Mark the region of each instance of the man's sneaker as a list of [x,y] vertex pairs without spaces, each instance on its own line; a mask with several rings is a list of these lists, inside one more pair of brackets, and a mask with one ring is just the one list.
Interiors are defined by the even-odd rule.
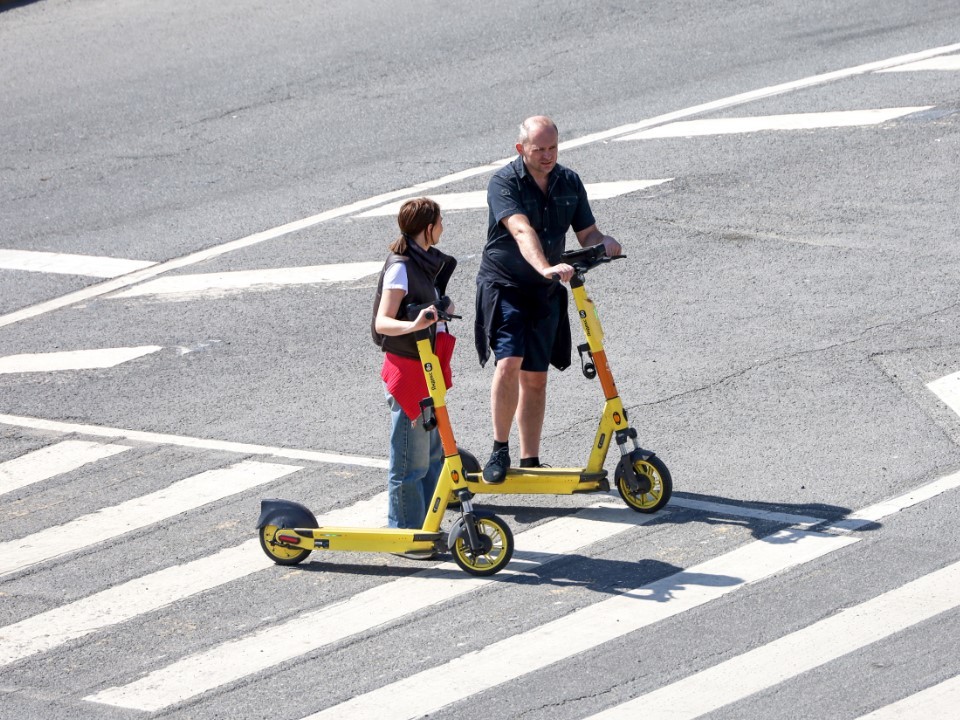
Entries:
[[510,466],[510,460],[508,448],[505,447],[493,452],[483,470],[483,479],[485,483],[492,484],[498,484],[503,482],[506,476],[507,471]]
[[434,550],[428,550],[426,551],[415,551],[392,553],[393,555],[413,560],[431,560],[436,559],[440,554]]

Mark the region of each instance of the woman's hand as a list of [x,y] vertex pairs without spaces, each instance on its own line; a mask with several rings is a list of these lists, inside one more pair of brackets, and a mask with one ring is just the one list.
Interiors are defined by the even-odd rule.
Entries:
[[421,330],[430,326],[437,322],[438,313],[435,305],[428,306],[430,307],[422,309],[409,328],[408,332],[414,332]]

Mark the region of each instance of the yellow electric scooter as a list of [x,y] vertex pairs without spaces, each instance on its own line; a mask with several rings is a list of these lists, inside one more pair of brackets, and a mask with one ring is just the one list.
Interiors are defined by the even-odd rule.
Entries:
[[574,266],[575,273],[569,282],[586,340],[578,349],[583,373],[588,379],[599,378],[605,402],[586,468],[510,468],[501,484],[483,483],[478,461],[464,452],[464,465],[467,470],[467,485],[473,494],[568,494],[586,492],[608,492],[610,487],[604,464],[610,445],[615,442],[619,448],[621,457],[615,469],[614,479],[618,492],[630,508],[641,513],[653,513],[666,505],[672,493],[672,478],[666,466],[652,451],[641,448],[638,443],[636,430],[630,426],[610,370],[603,344],[603,331],[594,303],[586,294],[584,275],[598,265],[626,256],[607,257],[603,245],[564,252],[562,262]]
[[[422,528],[418,529],[335,527],[320,527],[312,512],[302,504],[280,499],[261,500],[261,512],[257,525],[261,547],[270,559],[281,565],[295,565],[303,562],[312,551],[386,552],[395,553],[449,549],[458,565],[470,575],[490,576],[505,568],[512,555],[515,543],[508,525],[499,517],[488,511],[473,508],[465,481],[464,462],[455,441],[445,402],[446,388],[439,362],[431,346],[429,329],[414,333],[429,394],[420,404],[428,429],[438,428],[445,457],[443,467]],[[450,500],[455,500],[459,514],[448,534],[441,530],[441,521]],[[445,312],[445,303],[437,303],[439,319],[446,321],[459,317]],[[418,315],[423,306],[410,308],[411,319]],[[467,463],[471,469],[476,469],[476,459],[469,455]]]

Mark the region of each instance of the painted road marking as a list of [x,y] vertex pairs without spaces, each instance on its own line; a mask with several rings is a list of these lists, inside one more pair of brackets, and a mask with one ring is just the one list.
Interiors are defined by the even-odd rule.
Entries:
[[218,500],[273,481],[301,469],[297,466],[244,461],[228,467],[204,472],[177,482],[166,488],[75,519],[66,523],[16,540],[0,543],[0,576],[24,569],[67,553],[95,545]]
[[[608,199],[669,182],[673,178],[664,179],[619,181],[584,184],[590,201]],[[426,196],[437,202],[443,211],[485,209],[487,208],[486,190],[466,192],[439,194],[430,194]],[[396,215],[404,201],[398,201],[361,213],[355,217],[368,217]]]
[[386,468],[388,464],[385,459],[346,455],[306,450],[273,447],[260,445],[131,430],[101,426],[71,423],[19,416],[0,414],[0,424],[45,431],[110,438],[116,438],[148,443],[186,447],[197,449],[221,451],[247,455],[262,455],[291,460],[303,460],[316,462],[379,468]]
[[876,72],[904,72],[927,71],[955,71],[960,70],[960,55],[949,55],[947,56],[935,57],[895,67],[883,69]]
[[953,717],[960,705],[960,676],[956,676],[934,686],[866,715],[862,716],[857,720],[928,720],[945,719]]
[[960,603],[960,563],[955,563],[858,605],[738,656],[678,681],[591,716],[590,720],[632,720],[641,716],[646,720],[692,720],[823,665],[957,607]]
[[933,381],[926,386],[935,394],[952,410],[960,417],[960,371]]
[[161,350],[162,346],[141,346],[137,347],[114,348],[14,355],[0,357],[0,374],[28,373],[110,368]]
[[43,481],[55,476],[73,471],[83,466],[131,449],[127,446],[75,440],[66,440],[28,453],[0,464],[0,495]]
[[98,256],[92,256],[36,251],[26,251],[0,248],[0,269],[19,270],[35,272],[87,276],[101,278],[112,278],[154,265],[153,261],[141,261]]
[[[85,698],[91,702],[147,711],[157,711],[255,673],[275,667],[286,661],[356,634],[387,624],[412,613],[467,593],[494,582],[493,578],[466,577],[454,562],[446,562],[428,570],[366,590],[343,602],[311,612],[302,613],[291,620],[187,657],[127,685],[107,689]],[[607,501],[564,518],[553,520],[519,534],[516,539],[518,549],[510,566],[500,572],[500,576],[519,574],[518,566],[527,571],[591,544],[652,520],[655,516],[638,514],[618,503]]]
[[[641,628],[717,599],[746,585],[789,570],[859,541],[858,540],[832,523],[825,526],[826,532],[783,530],[694,567],[582,609],[527,632],[516,635],[460,657],[309,716],[306,720],[326,718],[418,718],[505,682],[513,680]],[[930,483],[921,493],[910,493],[869,507],[857,512],[859,524],[877,522],[893,512],[915,505],[918,501],[960,486],[960,472]],[[436,677],[457,677],[457,683],[436,683]],[[639,613],[636,603],[650,601]]]
[[[275,565],[260,548],[258,539],[254,538],[206,557],[180,565],[172,566],[0,628],[0,667],[38,653],[48,651],[70,641],[158,609],[184,599]],[[386,525],[387,493],[383,492],[367,500],[318,516],[318,523],[322,525],[380,527]]]
[[929,109],[934,106],[924,106],[866,110],[791,114],[751,117],[707,119],[677,122],[618,138],[618,141],[717,135],[739,134],[774,130],[778,131],[849,127],[876,125],[900,117]]
[[[407,579],[371,589],[343,603],[194,655],[159,670],[129,685],[107,689],[86,699],[140,710],[155,710],[173,705],[316,649],[326,644],[377,626],[459,594],[456,588],[469,584],[465,591],[491,579],[465,579],[457,571],[455,579],[447,576],[446,569],[456,567],[451,562]],[[610,513],[620,508],[626,515],[626,523],[640,524],[651,516],[638,516],[617,503],[602,508],[589,508],[571,517],[549,522],[517,536],[518,559],[535,565],[547,562],[554,554],[573,552],[567,545],[585,546],[607,536],[604,527],[610,524]],[[780,533],[736,551],[738,573],[764,572],[762,562],[767,564],[770,573],[777,572],[776,554],[803,537],[803,550],[789,550],[791,558],[808,557],[808,546],[813,557],[856,541],[848,536],[792,530]],[[852,525],[858,528],[920,501],[960,486],[960,473],[929,484],[918,491],[861,510]],[[672,599],[688,584],[701,585],[706,576],[695,573],[715,571],[700,566],[652,585],[637,590],[643,598],[655,593],[667,593],[658,600]],[[705,592],[727,593],[718,577],[708,577]],[[603,513],[604,523],[582,524],[590,512]],[[607,624],[615,624],[620,608],[593,613],[607,616]],[[636,596],[619,600],[631,609],[626,615],[642,615],[635,612]],[[390,609],[401,597],[409,603],[395,612]],[[489,664],[502,665],[502,656],[492,652]],[[438,676],[431,671],[423,676],[423,687]],[[410,700],[417,708],[417,696],[423,688],[411,690]],[[339,715],[332,711],[334,717],[352,717],[352,705]],[[590,619],[577,635],[589,634]],[[515,572],[516,561],[500,574]],[[389,690],[384,690],[387,706],[392,707]],[[236,665],[236,658],[244,658],[245,666]],[[380,717],[381,708],[370,716]],[[577,523],[574,529],[564,523]],[[737,508],[722,506],[729,512]]]
[[170,276],[151,281],[108,296],[112,298],[124,298],[151,295],[165,295],[177,300],[187,300],[202,297],[222,297],[251,289],[268,289],[294,285],[347,282],[379,273],[383,266],[383,261],[376,261],[273,269]]
[[[0,316],[0,327],[44,314],[125,288],[167,272],[185,267],[231,252],[293,233],[329,220],[354,214],[402,198],[421,194],[443,186],[495,171],[512,160],[514,156],[472,168],[398,190],[381,194],[274,228],[154,265],[91,287]],[[743,93],[603,131],[560,143],[561,151],[596,143],[674,121],[852,77],[960,51],[960,42],[822,74]]]
[[[431,668],[309,716],[309,720],[352,718],[420,718],[451,704],[665,619],[675,616],[728,594],[748,584],[757,582],[857,542],[856,538],[805,531],[783,531],[686,570],[581,609],[529,631],[512,636],[438,666]],[[438,683],[440,677],[456,678],[456,682]]]
[[[55,648],[69,641],[129,620],[135,617],[274,565],[260,550],[258,540],[254,539],[232,548],[225,549],[212,556],[156,572],[5,627],[0,627],[0,666]],[[379,527],[386,525],[387,493],[380,493],[376,497],[317,517],[320,525]],[[803,525],[824,521],[820,519],[759,511],[749,508],[686,500],[673,496],[671,505],[712,512],[726,516],[743,516]],[[523,533],[517,536],[524,545],[536,542],[536,536]],[[518,552],[518,562],[523,559]]]

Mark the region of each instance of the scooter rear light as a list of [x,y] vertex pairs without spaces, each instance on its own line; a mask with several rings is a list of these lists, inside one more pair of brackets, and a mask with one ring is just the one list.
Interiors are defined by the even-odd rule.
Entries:
[[279,541],[291,544],[299,544],[301,540],[299,537],[290,535],[278,535],[277,538]]

